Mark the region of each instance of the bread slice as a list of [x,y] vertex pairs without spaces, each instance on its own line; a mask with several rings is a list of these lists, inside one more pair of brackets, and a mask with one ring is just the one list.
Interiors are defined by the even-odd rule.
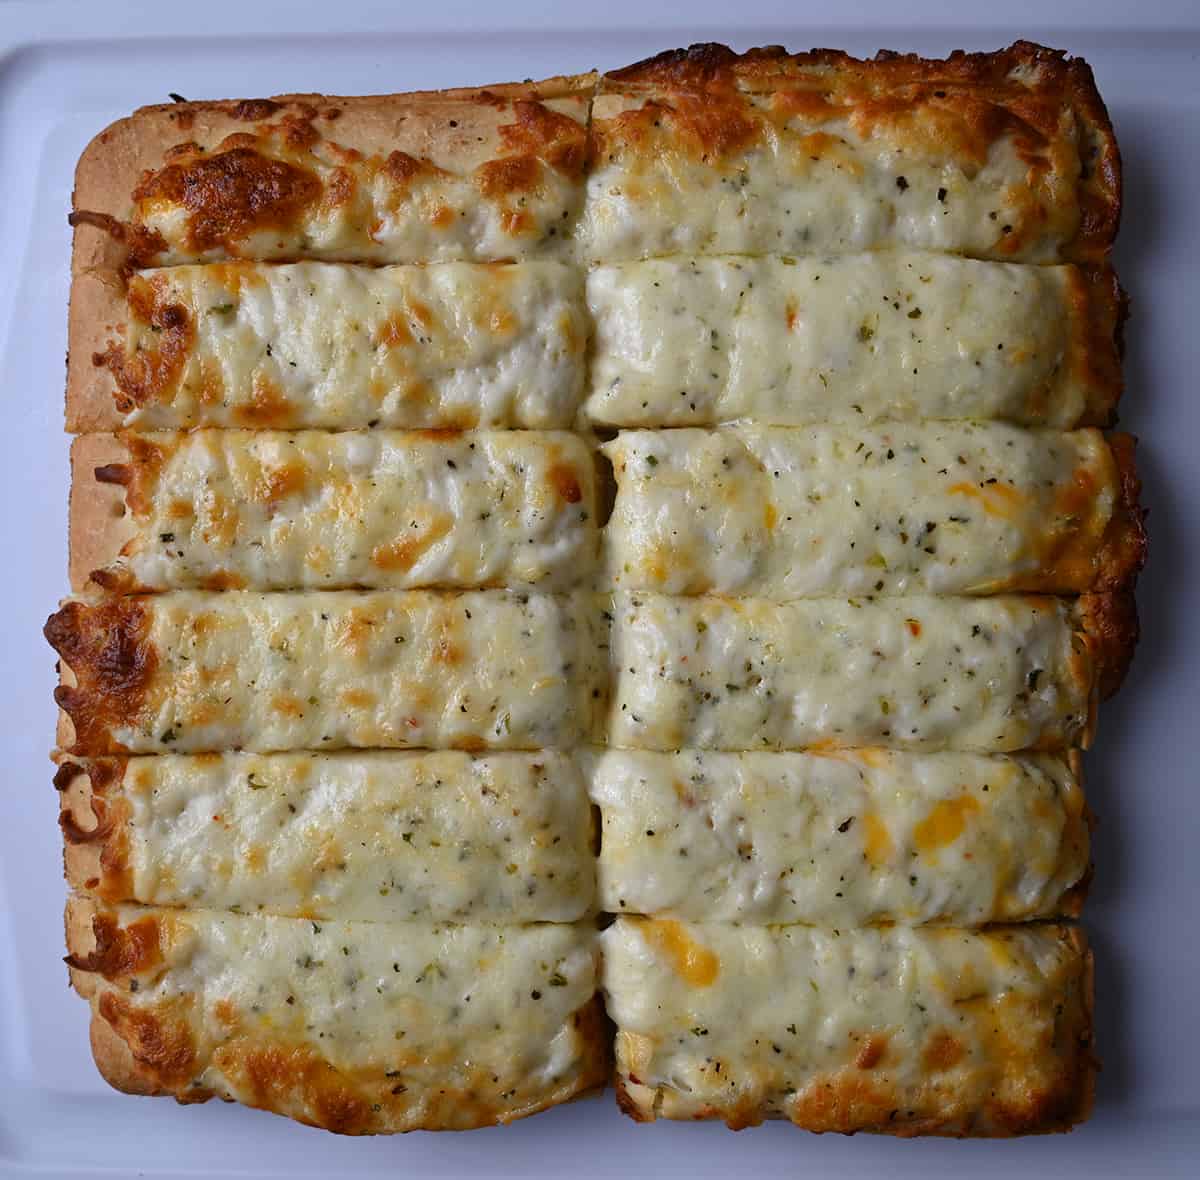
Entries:
[[596,993],[597,955],[594,930],[587,925],[479,926],[326,922],[210,911],[112,906],[72,897],[65,917],[72,982],[92,1006],[92,1047],[100,1073],[116,1088],[136,1094],[162,1094],[190,1103],[218,1096],[344,1134],[474,1128],[518,1119],[602,1086],[609,1072],[609,1049]]

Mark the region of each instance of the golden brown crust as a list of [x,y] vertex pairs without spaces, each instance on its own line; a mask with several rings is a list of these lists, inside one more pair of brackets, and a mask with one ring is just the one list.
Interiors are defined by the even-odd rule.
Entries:
[[[1062,897],[1057,908],[1057,917],[1073,920],[1078,919],[1081,915],[1091,888],[1094,876],[1094,864],[1089,862],[1084,874]],[[1086,823],[1089,831],[1093,828],[1094,821],[1089,808],[1086,812]]]
[[125,759],[115,758],[81,760],[60,755],[54,781],[60,800],[59,824],[64,838],[64,874],[72,889],[112,902],[131,900],[134,896],[130,850],[129,807],[120,790],[126,768]]
[[68,898],[64,912],[64,933],[70,982],[75,991],[84,998],[90,999],[95,990],[95,977],[89,973],[78,971],[70,965],[69,958],[76,956],[86,956],[94,950],[96,944],[91,922],[97,911],[96,903],[89,899],[72,894]]
[[1080,465],[1062,485],[1053,502],[1055,524],[1068,526],[1049,531],[1041,541],[1035,573],[1004,586],[1009,589],[1067,593],[1120,593],[1133,588],[1145,560],[1146,540],[1134,454],[1137,441],[1128,434],[1114,433],[1105,440],[1107,452],[1099,455],[1097,463]]
[[[187,185],[196,245],[231,242],[249,229],[272,226],[323,196],[302,163],[317,143],[328,144],[334,156],[397,157],[398,165],[470,173],[494,160],[518,156],[530,146],[525,120],[549,109],[544,104],[579,99],[582,118],[596,76],[587,74],[489,87],[375,96],[282,95],[272,99],[187,102],[144,107],[104,129],[88,145],[77,164],[73,202],[73,274],[151,264],[165,243],[158,234],[139,225],[135,216],[136,195],[149,201]],[[561,129],[552,128],[548,138],[535,131],[536,148],[553,168],[580,168],[586,151],[581,124],[576,147],[563,141]],[[270,143],[294,157],[278,159]]]
[[117,754],[126,752],[112,739],[112,729],[120,719],[136,716],[157,668],[157,654],[148,639],[151,607],[143,597],[125,597],[91,605],[71,600],[47,620],[44,634],[70,673],[55,691],[55,700],[70,719],[74,735],[59,744],[74,754]]
[[1094,954],[1082,928],[1074,926],[1071,930],[1072,941],[1082,955],[1083,963],[1083,974],[1080,992],[1080,1075],[1076,1093],[1076,1103],[1072,1118],[1075,1126],[1090,1120],[1094,1108],[1097,1077],[1103,1065],[1095,1049],[1095,969]]
[[[154,1068],[136,1057],[130,1038],[121,1034],[101,1013],[103,975],[85,965],[97,961],[101,939],[111,936],[96,933],[106,930],[99,907],[91,900],[73,894],[68,900],[65,915],[65,927],[71,983],[77,993],[90,1002],[92,1009],[89,1038],[94,1060],[101,1076],[114,1088],[124,1093],[144,1096],[169,1094]],[[113,1012],[112,997],[106,1006]]]
[[[856,59],[841,51],[820,49],[791,55],[781,46],[756,47],[741,55],[712,42],[666,52],[603,76],[599,93],[669,97],[675,134],[693,140],[706,161],[742,148],[759,133],[742,95],[772,94],[775,104],[820,117],[848,110],[859,129],[924,112],[925,132],[956,153],[982,161],[993,140],[1011,135],[1029,169],[1030,184],[1046,182],[1055,202],[1062,202],[1061,184],[1075,184],[1073,207],[1079,222],[1059,248],[1062,260],[1101,262],[1109,253],[1118,228],[1121,202],[1121,162],[1110,120],[1087,62],[1025,40],[989,54],[956,51],[943,60],[882,51],[872,60]],[[1043,230],[1038,216],[1027,226],[1013,226],[997,248],[1000,255],[1019,256],[1026,235]],[[609,124],[608,109],[596,111],[593,154],[601,158],[609,151],[607,136],[624,131]],[[1061,155],[1065,135],[1078,146],[1078,158],[1072,162]],[[653,108],[647,118],[660,118],[664,112]]]
[[1147,548],[1147,539],[1144,526],[1145,511],[1140,504],[1141,485],[1135,463],[1136,438],[1126,433],[1114,433],[1108,439],[1118,478],[1118,500],[1101,544],[1097,560],[1097,574],[1093,587],[1098,591],[1119,592],[1131,589],[1145,561]]
[[[130,450],[122,439],[110,434],[88,434],[74,439],[71,449],[71,486],[69,502],[69,568],[71,590],[82,591],[95,571],[103,571],[119,558],[124,547],[137,533],[134,515],[126,510],[125,472],[131,462]],[[108,575],[103,573],[95,580],[107,589],[116,589]]]
[[[100,381],[109,388],[116,414],[126,414],[176,385],[195,346],[197,330],[193,311],[173,298],[164,275],[159,273],[152,276],[131,275],[122,282],[124,313],[114,336],[106,340],[102,349],[91,353],[90,360],[93,369],[103,370],[108,376]],[[157,338],[154,347],[128,352],[120,338],[128,329],[131,321],[151,330]]]
[[90,900],[73,895],[67,903],[67,936],[68,954],[65,959],[73,973],[98,976],[109,982],[127,982],[132,977],[145,974],[161,964],[166,933],[155,912],[147,909],[140,917],[122,925],[114,911]]
[[1136,602],[1132,588],[1114,592],[1082,595],[1077,602],[1084,635],[1090,649],[1095,669],[1096,690],[1101,699],[1111,697],[1119,688],[1127,672],[1139,639],[1140,631]]
[[100,362],[112,342],[124,335],[127,313],[125,280],[118,271],[107,269],[78,274],[72,279],[69,310],[65,429],[77,433],[116,429],[122,418],[116,407],[117,389],[111,371]]
[[721,90],[733,86],[749,92],[769,92],[783,83],[804,83],[822,91],[855,91],[886,92],[900,85],[928,82],[989,87],[1042,87],[1054,85],[1067,90],[1073,82],[1067,75],[1081,60],[1068,58],[1064,52],[1021,40],[1003,49],[985,52],[952,51],[945,59],[926,59],[917,54],[880,50],[874,58],[856,58],[845,51],[821,48],[791,53],[781,45],[753,47],[740,54],[722,43],[695,43],[688,47],[664,51],[621,69],[604,71],[602,86]]
[[94,1061],[98,1071],[110,1086],[122,1093],[140,1096],[168,1096],[150,1070],[137,1061],[128,1044],[98,1012],[93,1012],[89,1027],[89,1039]]
[[614,1096],[619,1110],[634,1121],[641,1123],[654,1121],[656,1117],[652,1103],[648,1106],[639,1100],[631,1085],[636,1086],[633,1080],[622,1076],[618,1073],[614,1075],[613,1082]]
[[1078,383],[1089,391],[1088,408],[1079,425],[1106,428],[1116,421],[1118,403],[1124,391],[1122,360],[1124,348],[1124,327],[1128,310],[1128,299],[1111,266],[1081,266],[1071,272],[1068,297],[1073,305],[1075,314],[1070,321],[1073,331],[1067,347],[1067,363],[1076,373]]

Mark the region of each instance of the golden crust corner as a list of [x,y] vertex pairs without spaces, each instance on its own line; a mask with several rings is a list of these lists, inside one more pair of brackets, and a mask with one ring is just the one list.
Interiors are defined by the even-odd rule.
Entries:
[[1100,699],[1107,699],[1118,691],[1129,669],[1140,635],[1140,627],[1135,596],[1131,587],[1113,592],[1082,595],[1079,600],[1080,615],[1096,668],[1096,681]]

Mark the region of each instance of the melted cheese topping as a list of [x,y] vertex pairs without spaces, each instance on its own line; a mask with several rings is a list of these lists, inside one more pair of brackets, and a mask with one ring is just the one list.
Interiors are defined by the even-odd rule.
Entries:
[[608,729],[608,743],[621,748],[765,750],[881,744],[911,748],[995,751],[1070,747],[1084,738],[1093,686],[1091,661],[1068,602],[1046,598],[823,600],[777,604],[757,600],[685,599],[639,594],[614,595],[611,657],[614,674]]
[[604,448],[614,464],[620,491],[605,536],[609,574],[616,586],[678,594],[712,593],[785,599],[826,595],[995,593],[1004,590],[1075,592],[1091,589],[1100,571],[1105,535],[1119,497],[1119,475],[1107,444],[1099,431],[1033,432],[1001,424],[944,423],[869,427],[757,428],[623,433]]
[[[127,802],[133,900],[161,904],[387,922],[412,920],[500,922],[572,921],[584,915],[593,903],[594,885],[590,807],[574,762],[559,752],[498,753],[476,758],[457,752],[172,756],[130,759],[118,795]],[[111,788],[104,795],[110,808],[118,803]]]
[[1111,396],[1094,368],[1074,361],[1083,341],[1078,272],[1069,267],[1033,267],[905,253],[822,258],[678,258],[593,268],[587,279],[587,302],[597,325],[586,415],[597,424],[619,426],[705,425],[742,418],[781,426],[834,419],[998,419],[1071,428]]
[[157,667],[138,715],[113,720],[112,738],[131,752],[193,752],[242,748],[258,751],[352,747],[401,747],[531,749],[574,744],[589,735],[602,683],[591,612],[574,599],[489,592],[443,595],[421,592],[256,594],[237,592],[210,594],[181,591],[149,599],[149,646],[157,655]]
[[223,584],[261,589],[369,587],[389,588],[490,586],[564,588],[591,572],[597,544],[593,457],[577,435],[519,432],[460,434],[438,437],[379,431],[357,433],[205,431],[182,436],[152,435],[129,441],[138,463],[130,496],[138,531],[120,564],[141,588],[157,590]]
[[589,793],[602,812],[600,898],[603,909],[715,922],[804,923],[842,927],[894,921],[968,926],[1054,916],[1063,912],[1064,896],[1088,870],[1089,846],[1081,786],[1062,759],[1045,756],[987,756],[964,753],[907,754],[878,748],[818,754],[608,751],[597,755],[588,767]]
[[[211,426],[460,428],[473,426],[566,427],[573,421],[581,393],[587,331],[579,276],[571,267],[553,263],[368,267],[306,262],[276,266],[245,264],[182,267],[142,272],[130,280],[130,320],[111,362],[127,423],[145,429]],[[165,310],[178,309],[164,332]]]
[[[1080,130],[1071,114],[1055,141],[1036,144],[1048,157],[1034,168],[1030,155],[1037,132],[1025,134],[1012,114],[991,109],[980,115],[982,125],[942,134],[941,123],[956,121],[951,102],[931,119],[923,108],[910,120],[885,118],[872,122],[867,108],[827,106],[803,94],[792,108],[789,94],[601,94],[593,103],[592,126],[598,141],[587,187],[579,238],[589,259],[610,262],[672,254],[819,254],[885,250],[933,250],[984,258],[1045,263],[1059,261],[1079,229]],[[998,134],[986,139],[989,118]]]
[[142,179],[133,193],[135,226],[154,240],[153,261],[163,265],[241,258],[289,260],[298,256],[335,261],[410,263],[453,261],[499,261],[561,252],[583,195],[579,173],[586,154],[587,95],[574,95],[535,101],[476,100],[424,108],[419,103],[359,116],[375,151],[349,149],[336,142],[337,123],[315,130],[311,121],[285,116],[279,123],[240,128],[223,142],[204,147],[189,143],[176,150],[162,169]]
[[148,917],[158,924],[161,961],[136,971],[134,992],[124,978],[101,983],[94,1004],[127,1037],[141,1025],[165,1030],[158,1043],[184,1042],[165,1081],[175,1093],[206,1091],[343,1131],[405,1130],[415,1126],[465,1127],[520,1117],[599,1079],[602,1051],[575,1022],[595,992],[595,933],[585,926],[547,925],[512,927],[322,922],[197,910],[146,910],[122,905],[113,911],[123,927]]
[[[820,930],[802,927],[751,928],[622,918],[602,935],[608,1011],[617,1024],[617,1071],[630,1097],[644,1117],[722,1117],[737,1127],[780,1116],[812,1130],[898,1129],[1007,1133],[1050,1128],[1082,1108],[1087,1056],[1086,963],[1075,934],[1063,927],[1043,926],[984,934],[945,929]],[[711,980],[680,969],[679,944],[718,962]]]

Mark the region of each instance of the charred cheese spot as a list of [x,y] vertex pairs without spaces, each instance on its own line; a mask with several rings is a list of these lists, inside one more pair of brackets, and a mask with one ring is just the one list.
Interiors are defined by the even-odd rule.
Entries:
[[205,540],[222,549],[227,549],[232,546],[237,536],[241,515],[235,502],[229,497],[218,493],[209,498],[204,505],[204,515],[200,518],[206,521],[201,534]]
[[264,230],[287,230],[294,226],[322,196],[322,183],[314,173],[291,163],[262,154],[257,146],[237,146],[169,165],[144,179],[133,191],[133,200],[143,215],[163,205],[181,205],[188,213],[187,247],[198,254],[221,248],[237,256],[249,236]]
[[709,987],[716,981],[720,972],[720,960],[715,953],[689,935],[687,928],[681,922],[665,919],[655,919],[641,922],[638,926],[639,933],[655,950],[666,957],[673,971],[690,986],[701,988]]
[[936,1072],[952,1069],[962,1060],[965,1054],[965,1049],[961,1041],[948,1031],[939,1031],[931,1037],[922,1054],[922,1060],[926,1069]]
[[500,126],[501,141],[510,152],[540,157],[565,176],[576,178],[582,175],[586,162],[586,133],[584,127],[576,120],[534,101],[520,100],[513,104],[514,122]]
[[169,301],[165,282],[159,277],[149,280],[137,275],[130,277],[127,293],[127,303],[132,317],[148,326],[155,335],[155,344],[130,355],[118,341],[110,341],[106,350],[93,356],[94,363],[109,370],[115,383],[118,408],[127,411],[154,400],[177,383],[195,342],[195,324],[188,310],[179,303]]
[[[226,393],[224,381],[219,363],[212,357],[202,356],[197,363],[196,397],[201,406],[214,408],[222,404]],[[257,397],[258,391],[256,386],[253,396]]]
[[555,463],[550,466],[547,474],[551,486],[559,498],[567,504],[578,504],[583,498],[583,492],[577,471],[569,465],[564,463]]
[[260,373],[255,373],[250,400],[237,406],[234,411],[235,421],[240,425],[258,428],[268,428],[286,425],[293,415],[293,407],[280,386]]
[[376,347],[383,348],[410,347],[414,340],[405,318],[399,315],[393,315],[386,318],[377,331],[375,342]]
[[408,308],[410,313],[420,326],[427,330],[433,326],[435,318],[434,313],[428,304],[419,299],[409,299]]
[[241,590],[247,588],[247,579],[236,572],[225,570],[219,570],[205,575],[200,581],[200,588],[210,591],[218,591]]
[[476,171],[476,181],[483,196],[488,199],[495,200],[519,194],[533,192],[538,185],[541,175],[541,165],[535,156],[512,156],[486,162]]
[[122,925],[111,914],[97,913],[92,920],[94,948],[85,955],[69,954],[66,960],[71,967],[79,971],[100,973],[107,980],[116,980],[150,972],[162,962],[162,932],[157,917],[150,916]]
[[653,142],[657,151],[720,166],[724,158],[745,149],[762,135],[762,126],[735,102],[680,93],[662,101],[650,100],[637,109],[625,111],[607,123],[596,127],[598,157],[603,157],[630,149],[646,151]]
[[861,1072],[848,1070],[816,1079],[795,1094],[788,1111],[789,1118],[797,1125],[814,1131],[848,1133],[865,1128],[883,1127],[888,1124],[891,1112],[897,1108],[897,1091],[883,1079],[865,1078]]
[[196,1065],[196,1048],[193,1035],[186,1021],[187,1001],[164,1001],[154,1010],[140,1008],[127,999],[112,992],[105,992],[99,997],[98,1012],[127,1045],[136,1062],[147,1069],[160,1084],[181,1086],[191,1079]]
[[267,120],[280,109],[280,104],[268,99],[249,99],[236,102],[230,112],[235,119],[251,122],[259,122]]
[[76,685],[61,685],[55,691],[55,700],[70,717],[75,731],[74,753],[122,753],[112,737],[112,730],[119,721],[139,715],[158,668],[158,654],[148,641],[151,608],[140,598],[119,598],[90,607],[73,600],[48,619],[44,629],[45,637],[75,676]]
[[168,248],[168,243],[158,230],[123,222],[108,214],[85,210],[73,210],[68,216],[68,224],[74,228],[86,225],[107,235],[124,246],[131,266],[152,266]]
[[303,495],[309,486],[311,473],[303,462],[293,460],[277,467],[264,467],[255,488],[255,499],[263,503],[269,512],[273,513],[285,499]]
[[424,514],[414,511],[409,530],[394,541],[377,546],[371,554],[371,562],[383,570],[408,570],[435,545],[450,533],[455,523],[453,518],[446,513],[429,512]]
[[[127,507],[136,516],[145,518],[152,510],[162,471],[177,449],[176,440],[154,440],[129,432],[122,432],[118,437],[129,456],[130,465],[124,469],[124,476],[120,481],[126,488],[125,495]],[[97,478],[102,482],[108,482],[108,478],[97,471]]]
[[418,158],[398,150],[390,153],[384,164],[384,173],[399,186],[406,187],[418,177],[440,175],[442,171],[426,160]]
[[363,1133],[372,1127],[371,1105],[340,1074],[328,1060],[300,1044],[266,1043],[247,1038],[232,1041],[219,1047],[214,1054],[213,1065],[228,1079],[234,1090],[247,1105],[261,1109],[285,1111],[304,1122],[343,1134]]
[[883,1062],[887,1049],[888,1042],[886,1036],[875,1034],[867,1037],[861,1044],[855,1059],[855,1064],[859,1069],[866,1070],[873,1069]]
[[305,713],[305,702],[290,693],[279,693],[272,698],[272,708],[277,712],[286,716],[297,718],[303,717]]
[[353,173],[348,169],[343,167],[334,169],[327,182],[322,204],[325,208],[333,210],[350,205],[354,198],[358,186],[358,182]]
[[974,796],[966,794],[939,802],[914,829],[914,846],[923,856],[934,856],[939,851],[961,838],[968,824],[981,810],[979,802]]

